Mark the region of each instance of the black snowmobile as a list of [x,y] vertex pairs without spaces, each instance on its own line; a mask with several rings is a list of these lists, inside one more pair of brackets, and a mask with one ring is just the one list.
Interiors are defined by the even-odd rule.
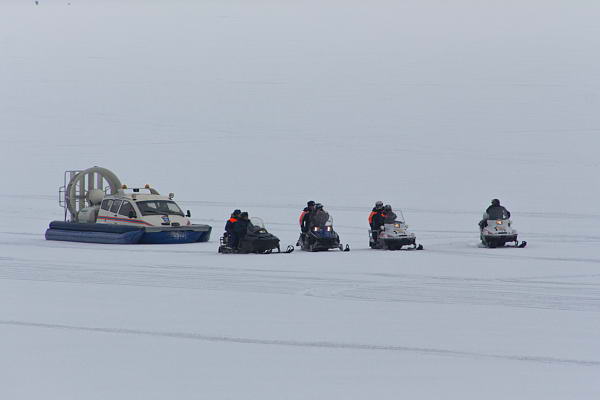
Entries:
[[279,238],[267,231],[261,218],[252,217],[248,226],[247,233],[239,241],[237,248],[233,248],[230,243],[231,237],[226,235],[220,238],[220,245],[218,249],[218,253],[229,254],[246,254],[250,253],[261,254],[272,254],[275,249],[279,253],[293,253],[294,247],[290,245],[284,252],[281,251]]
[[347,243],[345,247],[340,243],[339,235],[334,231],[332,219],[330,218],[328,213],[324,212],[324,213],[315,217],[311,222],[309,230],[301,235],[297,245],[299,245],[303,251],[317,252],[318,251],[326,251],[332,249],[338,249],[342,251],[350,251],[349,245]]

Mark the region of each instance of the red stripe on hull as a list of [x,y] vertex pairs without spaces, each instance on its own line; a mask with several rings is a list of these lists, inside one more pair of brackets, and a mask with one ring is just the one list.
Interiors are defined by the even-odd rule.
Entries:
[[111,220],[123,222],[133,223],[137,224],[141,224],[150,226],[154,226],[153,225],[144,221],[133,220],[129,219],[119,218],[115,217],[99,216],[98,219]]

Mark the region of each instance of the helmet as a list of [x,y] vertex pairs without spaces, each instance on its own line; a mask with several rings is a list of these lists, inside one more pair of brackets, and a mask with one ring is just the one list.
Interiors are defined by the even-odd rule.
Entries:
[[392,209],[391,205],[387,204],[389,205],[385,205],[384,210],[390,212],[388,211],[392,211]]
[[307,203],[307,206],[312,207],[310,206],[315,206],[316,203],[315,202],[311,200],[312,201],[308,201]]
[[383,203],[382,201],[378,201],[375,203],[375,207],[378,208],[383,208]]
[[315,206],[316,209],[323,209],[323,205],[321,203],[317,203]]
[[495,206],[499,206],[500,204],[500,200],[498,199],[493,199],[491,202],[492,205]]
[[248,218],[249,215],[248,212],[241,212],[240,215],[241,218]]
[[235,216],[239,216],[241,214],[241,210],[237,209],[233,211],[232,215]]

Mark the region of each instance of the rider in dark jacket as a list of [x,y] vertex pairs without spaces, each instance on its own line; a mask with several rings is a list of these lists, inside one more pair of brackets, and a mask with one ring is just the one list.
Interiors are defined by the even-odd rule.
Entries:
[[383,210],[384,206],[382,201],[377,201],[375,204],[375,206],[370,213],[368,219],[369,224],[372,229],[373,229],[373,219],[375,215],[379,213]]
[[329,215],[324,209],[323,205],[318,202],[315,206],[315,211],[311,212],[310,217],[308,223],[308,229],[315,227],[321,227],[325,225],[329,219]]
[[225,230],[224,237],[225,242],[231,246],[235,241],[234,226],[238,221],[241,210],[237,209],[232,213],[230,218],[227,221],[224,230]]
[[224,229],[227,234],[231,234],[232,233],[234,224],[238,221],[241,211],[242,210],[238,209],[234,210],[230,217],[227,221]]
[[300,224],[302,233],[303,233],[307,232],[309,227],[308,228],[309,223],[312,213],[314,213],[316,204],[314,201],[309,201],[308,203],[307,201],[307,206],[303,211],[301,214],[300,219]]
[[500,219],[502,220],[510,218],[511,214],[506,208],[500,205],[500,199],[493,199],[490,206],[486,210],[484,214],[482,219],[479,224],[480,228],[483,229],[487,224],[488,220]]
[[232,248],[238,248],[240,240],[244,238],[247,232],[250,222],[249,217],[247,212],[241,212],[238,220],[233,226],[233,236],[232,234],[233,239]]
[[372,210],[369,215],[368,220],[372,235],[373,241],[377,241],[378,236],[379,228],[381,224],[377,225],[378,219],[377,215],[383,211],[384,206],[382,201],[377,201],[374,208]]
[[486,209],[486,213],[488,217],[487,219],[505,219],[510,218],[511,214],[506,208],[501,205],[499,199],[493,199],[491,205]]
[[390,224],[396,221],[397,217],[397,216],[393,211],[391,205],[387,204],[389,205],[385,205],[382,215],[383,215],[383,224]]
[[374,241],[376,242],[379,236],[379,231],[380,233],[381,228],[384,224],[385,218],[385,214],[383,209],[381,209],[381,210],[373,215],[372,220],[372,236]]
[[376,242],[379,236],[380,231],[382,226],[386,224],[392,223],[396,221],[397,215],[393,211],[391,205],[385,205],[381,210],[373,215],[371,227],[372,227],[372,233],[373,241]]

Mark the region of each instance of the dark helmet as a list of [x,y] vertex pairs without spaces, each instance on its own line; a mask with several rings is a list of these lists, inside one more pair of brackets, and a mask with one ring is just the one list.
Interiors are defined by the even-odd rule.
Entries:
[[248,212],[241,212],[240,214],[240,218],[245,219],[247,219],[249,215]]
[[309,201],[307,202],[307,206],[310,207],[315,206],[316,203],[315,202],[311,200],[312,201]]
[[498,199],[493,199],[491,202],[492,205],[495,206],[499,206],[500,204],[500,200]]
[[323,205],[321,203],[317,203],[315,206],[316,209],[323,209]]
[[387,204],[389,205],[385,205],[384,210],[388,212],[392,211],[392,209],[391,205]]
[[235,216],[240,216],[241,212],[241,210],[237,209],[233,211],[232,216],[237,217]]
[[384,208],[382,207],[384,206],[382,201],[377,201],[375,204],[375,208],[378,209]]

